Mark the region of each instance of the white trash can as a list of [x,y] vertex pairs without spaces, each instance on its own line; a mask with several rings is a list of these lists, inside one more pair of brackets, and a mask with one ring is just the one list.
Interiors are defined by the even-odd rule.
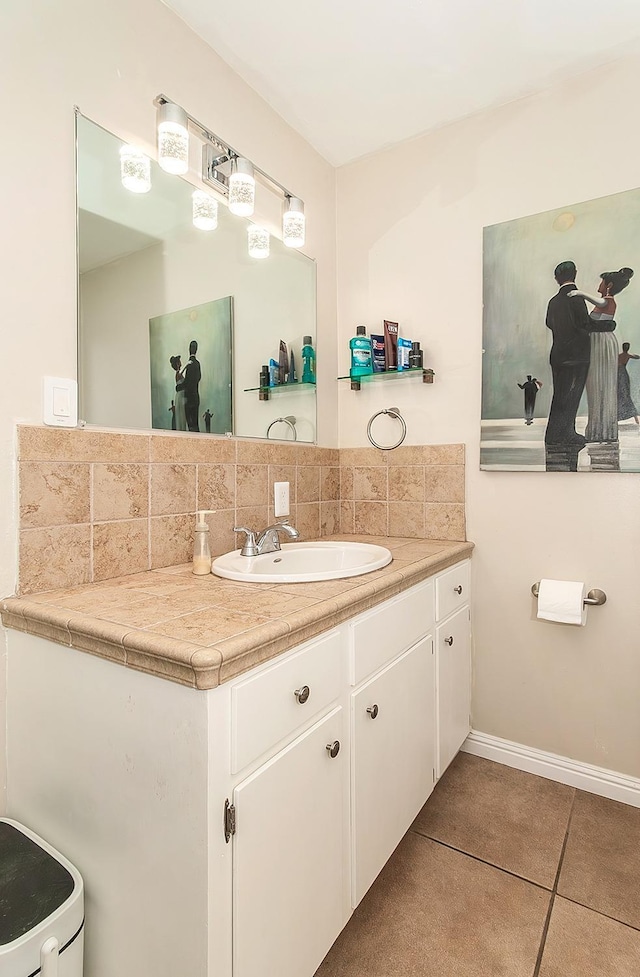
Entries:
[[58,852],[26,827],[10,819],[0,818],[0,977],[82,977],[83,968],[84,914],[83,882],[78,870]]

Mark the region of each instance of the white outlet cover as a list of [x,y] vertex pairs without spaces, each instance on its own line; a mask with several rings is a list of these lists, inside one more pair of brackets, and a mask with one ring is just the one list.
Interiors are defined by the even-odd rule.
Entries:
[[45,376],[43,380],[43,423],[49,426],[66,427],[76,427],[78,422],[78,394],[77,383],[74,379]]
[[289,515],[290,511],[290,505],[289,501],[290,495],[289,491],[291,483],[287,482],[278,482],[274,483],[274,516],[279,517]]

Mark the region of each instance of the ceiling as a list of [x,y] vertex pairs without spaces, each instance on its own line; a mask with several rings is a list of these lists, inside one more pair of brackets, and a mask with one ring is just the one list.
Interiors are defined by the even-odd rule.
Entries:
[[163,0],[332,164],[340,165],[474,113],[544,89],[558,81],[619,58],[636,48],[640,35],[640,0],[507,0],[384,0],[232,0]]

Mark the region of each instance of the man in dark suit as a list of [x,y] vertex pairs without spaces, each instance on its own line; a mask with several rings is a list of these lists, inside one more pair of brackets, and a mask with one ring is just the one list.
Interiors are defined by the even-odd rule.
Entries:
[[198,345],[194,339],[189,345],[189,360],[185,367],[183,387],[185,394],[185,411],[187,427],[190,432],[199,432],[199,407],[200,403],[199,390],[199,385],[201,378],[201,368],[196,356]]
[[587,440],[575,431],[576,414],[584,388],[590,361],[590,331],[592,324],[584,301],[580,296],[569,297],[569,292],[575,289],[576,265],[571,261],[563,261],[555,268],[554,275],[560,289],[549,301],[545,325],[554,333],[550,357],[553,380],[553,396],[545,436],[545,444],[581,448]]

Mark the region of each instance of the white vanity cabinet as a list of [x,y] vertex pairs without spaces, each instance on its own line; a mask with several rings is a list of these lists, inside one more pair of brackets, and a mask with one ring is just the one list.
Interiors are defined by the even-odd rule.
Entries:
[[94,977],[153,972],[156,977],[187,973],[194,977],[311,977],[433,789],[434,783],[464,740],[469,727],[469,565],[467,561],[422,582],[312,640],[210,691],[195,691],[25,633],[8,632],[8,711],[9,815],[29,825],[66,854],[83,873],[87,895],[85,971]]

